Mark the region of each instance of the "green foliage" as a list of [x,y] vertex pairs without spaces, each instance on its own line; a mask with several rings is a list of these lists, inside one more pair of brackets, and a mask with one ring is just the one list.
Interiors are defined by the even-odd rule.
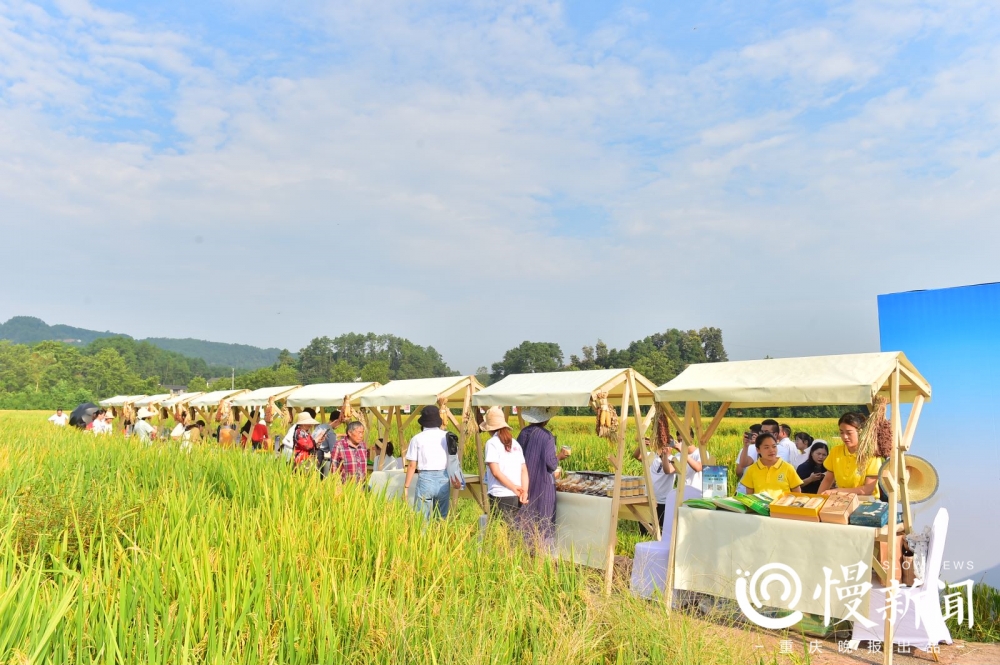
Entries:
[[562,351],[558,344],[549,342],[538,342],[524,341],[518,346],[507,351],[501,361],[492,364],[491,380],[496,381],[513,374],[552,372],[564,369]]
[[[212,342],[192,339],[150,338],[145,341],[161,349],[186,356],[190,359],[199,359],[208,365],[217,368],[253,369],[274,364],[281,353],[277,348],[263,349],[248,345]],[[128,335],[109,332],[101,332],[63,325],[50,326],[39,318],[17,316],[0,325],[0,339],[10,340],[15,343],[32,345],[44,341],[56,341],[78,346],[88,345],[98,339],[114,337],[132,340]],[[161,373],[165,383],[175,383],[168,375]],[[201,374],[213,374],[202,369],[194,369]]]
[[213,342],[195,339],[149,338],[146,341],[160,348],[192,358],[197,358],[212,366],[221,367],[232,367],[238,369],[254,369],[275,364],[281,351],[276,348],[261,348],[243,344]]
[[624,577],[611,597],[601,594],[602,573],[534,556],[497,520],[481,533],[475,503],[463,499],[450,519],[426,525],[407,504],[309,473],[293,473],[276,457],[199,445],[188,455],[166,442],[141,447],[116,435],[101,439],[73,430],[48,428],[36,413],[37,423],[0,421],[0,553],[1,605],[0,663],[302,663],[450,663],[576,663],[583,665],[675,663],[734,665],[760,655],[746,640],[718,640],[718,628],[663,610],[663,604],[631,597]]
[[384,385],[390,381],[390,368],[386,361],[376,360],[369,363],[362,368],[360,377],[362,381],[369,382],[376,382]]
[[190,392],[204,392],[208,390],[208,384],[205,378],[201,376],[195,376],[187,383],[187,390]]
[[582,369],[617,368],[632,367],[655,384],[661,385],[674,377],[691,363],[718,362],[729,360],[723,344],[722,332],[719,328],[703,328],[699,331],[670,329],[630,343],[626,349],[610,349],[599,339],[594,347],[584,346],[581,352],[583,356],[570,355],[570,366]]
[[360,376],[366,376],[365,368],[374,363],[366,375],[383,377],[386,384],[389,380],[449,376],[454,374],[434,347],[422,347],[407,340],[390,335],[363,334],[349,333],[332,339],[327,337],[314,338],[299,354],[299,369],[301,383],[306,384],[337,381],[354,381]]

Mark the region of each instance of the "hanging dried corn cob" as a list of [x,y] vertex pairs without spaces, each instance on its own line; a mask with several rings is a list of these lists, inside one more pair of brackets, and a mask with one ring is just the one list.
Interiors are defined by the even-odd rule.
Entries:
[[861,429],[859,433],[859,440],[857,452],[857,469],[860,474],[865,475],[869,461],[878,455],[878,442],[880,424],[885,418],[887,399],[876,394],[871,406],[871,412]]
[[345,396],[340,409],[340,417],[342,422],[347,423],[354,421],[361,421],[360,416],[353,408],[351,404],[351,395],[345,395]]
[[447,429],[449,421],[450,410],[447,406],[447,397],[440,397],[437,399],[437,403],[439,410],[439,415],[442,421],[441,429]]
[[669,421],[666,413],[658,403],[655,407],[654,426],[654,446],[656,451],[663,450],[669,445],[670,433]]
[[223,426],[231,425],[233,422],[233,417],[231,403],[228,399],[225,399],[220,402],[215,415],[216,422]]
[[618,416],[614,408],[609,405],[607,392],[599,392],[591,398],[591,406],[595,412],[596,416],[595,431],[598,436],[614,441],[617,441],[618,421]]
[[265,423],[268,424],[272,423],[277,409],[274,395],[268,398],[268,401],[263,413],[263,418]]
[[125,422],[131,423],[135,423],[135,411],[133,405],[130,403],[125,403],[122,407],[122,417]]

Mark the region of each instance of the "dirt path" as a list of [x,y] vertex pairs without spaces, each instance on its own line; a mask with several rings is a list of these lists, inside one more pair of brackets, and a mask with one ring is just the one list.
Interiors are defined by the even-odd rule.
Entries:
[[[761,652],[761,661],[770,662],[774,656],[780,665],[800,665],[805,662],[814,665],[860,665],[864,664],[879,665],[883,662],[883,653],[869,651],[868,643],[861,643],[856,651],[844,653],[838,649],[838,640],[830,638],[825,639],[805,636],[783,636],[766,632],[756,632],[733,627],[721,629],[731,633],[734,640],[752,640],[754,648]],[[956,641],[951,645],[940,645],[938,654],[939,662],[946,665],[1000,665],[1000,644],[988,644]],[[898,665],[920,665],[936,662],[930,653],[913,649],[910,654],[896,653],[892,661]],[[812,653],[805,657],[812,648]]]

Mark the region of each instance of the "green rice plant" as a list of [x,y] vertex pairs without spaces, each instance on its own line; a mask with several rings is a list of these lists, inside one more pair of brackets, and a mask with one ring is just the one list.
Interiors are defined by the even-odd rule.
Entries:
[[168,441],[147,446],[118,436],[98,437],[73,430],[50,428],[41,415],[15,418],[0,414],[0,553],[0,659],[9,662],[109,663],[660,663],[664,662],[741,663],[750,655],[737,644],[725,652],[692,634],[698,626],[686,617],[665,614],[662,605],[634,599],[620,591],[608,598],[599,593],[601,573],[532,555],[517,536],[495,522],[481,534],[475,503],[462,501],[450,519],[427,524],[404,502],[388,501],[351,484],[294,471],[272,455],[220,449],[208,443],[186,453]]

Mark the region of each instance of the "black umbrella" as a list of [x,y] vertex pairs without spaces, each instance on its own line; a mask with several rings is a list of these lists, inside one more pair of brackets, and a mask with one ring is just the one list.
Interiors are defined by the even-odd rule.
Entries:
[[92,403],[83,403],[74,409],[70,416],[69,421],[70,425],[83,429],[93,421],[95,413],[101,408]]

